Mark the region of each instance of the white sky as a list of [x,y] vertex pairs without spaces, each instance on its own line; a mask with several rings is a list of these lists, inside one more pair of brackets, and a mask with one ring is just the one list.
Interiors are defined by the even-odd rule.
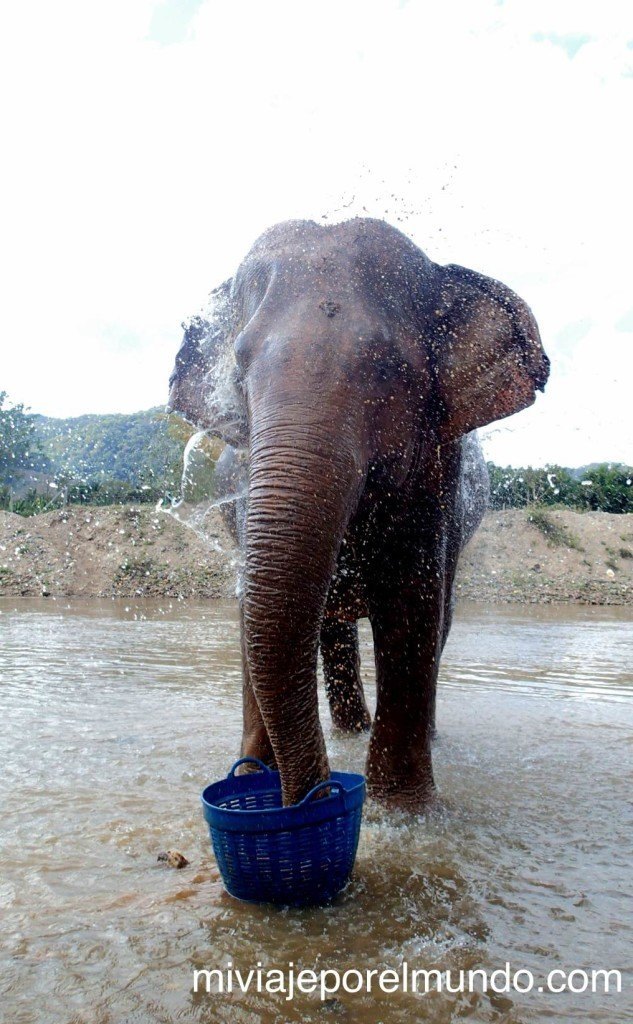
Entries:
[[513,286],[533,307],[554,369],[547,389],[533,408],[491,430],[486,452],[499,463],[575,465],[609,459],[633,462],[631,406],[633,318],[632,231],[633,7],[628,0],[505,0],[254,0],[54,0],[4,4],[0,18],[0,73],[4,100],[2,182],[3,291],[1,388],[36,411],[56,415],[137,410],[164,402],[182,319],[203,305],[209,290],[232,272],[260,230],[281,219],[347,212],[383,216],[407,232],[434,260],[472,266]]

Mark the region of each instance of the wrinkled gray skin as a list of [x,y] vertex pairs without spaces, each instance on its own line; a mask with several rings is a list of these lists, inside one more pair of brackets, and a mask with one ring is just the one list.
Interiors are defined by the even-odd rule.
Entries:
[[239,449],[227,443],[216,463],[214,474],[214,487],[216,498],[220,500],[234,496],[232,501],[224,501],[219,507],[223,519],[238,547],[243,551],[245,542],[245,530],[247,506],[248,470],[248,453],[246,449]]
[[[460,531],[463,547],[471,539],[482,520],[489,501],[489,477],[481,446],[476,431],[464,436],[463,443],[464,459],[459,497],[455,512],[462,524]],[[248,465],[248,449],[226,444],[216,464],[214,476],[215,492],[218,499],[239,495],[233,502],[227,502],[220,506],[221,512],[236,544],[242,547],[244,540],[244,531],[247,507]]]
[[[327,695],[333,724],[342,732],[354,733],[368,730],[372,722],[365,700],[362,681],[357,624],[326,619],[320,637],[320,647]],[[463,466],[455,513],[460,538],[459,545],[460,551],[471,539],[481,522],[487,508],[489,499],[489,474],[476,430],[463,437]],[[238,495],[231,501],[224,501],[220,506],[221,515],[240,551],[245,551],[248,474],[248,450],[227,444],[217,461],[214,476],[215,492],[218,499]],[[455,593],[453,587],[444,625],[444,643],[449,633],[455,602]],[[434,703],[431,716],[430,729],[432,738],[436,737],[435,707]],[[238,596],[241,601],[242,591],[241,581],[238,581]]]
[[504,285],[462,267],[435,265],[401,233],[380,221],[358,220],[328,227],[298,220],[275,226],[258,240],[232,279],[215,291],[212,315],[188,322],[170,385],[169,407],[230,444],[218,469],[232,491],[236,449],[248,451],[248,497],[245,509],[238,504],[233,528],[246,553],[241,608],[244,679],[243,750],[279,767],[284,803],[295,803],[316,783],[329,777],[329,765],[318,714],[315,667],[320,643],[332,716],[343,729],[364,728],[370,723],[359,674],[356,621],[366,615],[372,624],[377,676],[377,709],[371,732],[366,772],[370,794],[388,804],[419,811],[435,798],[430,745],[433,730],[437,673],[452,614],[454,576],[460,549],[475,530],[484,509],[487,483],[481,452],[472,430],[531,405],[547,379],[549,367],[534,318],[525,303]]
[[[476,430],[463,437],[463,466],[455,513],[456,520],[459,524],[460,550],[470,541],[481,522],[487,508],[489,499],[489,476],[480,442]],[[215,492],[217,500],[237,495],[233,501],[225,501],[220,506],[220,512],[238,548],[244,550],[247,507],[248,470],[248,450],[226,444],[216,464],[214,476]],[[344,731],[358,731],[338,721],[334,720]],[[363,716],[363,729],[370,726]],[[447,635],[451,623],[444,628]],[[336,714],[336,708],[331,706],[331,710]],[[329,655],[326,649],[325,658]]]

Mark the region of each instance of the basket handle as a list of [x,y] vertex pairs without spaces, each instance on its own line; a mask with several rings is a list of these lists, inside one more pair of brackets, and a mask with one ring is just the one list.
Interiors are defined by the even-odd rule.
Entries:
[[301,806],[306,804],[318,794],[321,791],[327,788],[334,790],[339,793],[344,792],[344,788],[339,781],[329,779],[316,784],[296,806]]
[[243,764],[248,763],[252,763],[258,765],[261,770],[272,774],[273,770],[258,758],[250,756],[246,756],[239,759],[234,763],[227,776],[229,779],[234,777],[236,769]]

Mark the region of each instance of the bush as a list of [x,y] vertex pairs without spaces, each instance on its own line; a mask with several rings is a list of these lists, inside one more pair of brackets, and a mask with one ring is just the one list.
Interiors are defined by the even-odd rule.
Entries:
[[584,550],[580,544],[579,540],[564,524],[556,522],[550,513],[539,507],[533,507],[528,514],[528,522],[535,526],[543,535],[551,546],[572,548],[580,551]]
[[491,485],[490,507],[496,509],[529,507],[534,504],[541,506],[561,506],[583,511],[589,510],[616,513],[633,512],[633,468],[620,465],[604,464],[573,471],[559,466],[548,466],[543,469],[500,467],[488,462]]

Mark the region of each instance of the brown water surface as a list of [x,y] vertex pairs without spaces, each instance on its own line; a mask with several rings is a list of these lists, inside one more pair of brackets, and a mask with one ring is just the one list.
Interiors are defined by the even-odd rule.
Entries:
[[[110,1024],[188,1021],[275,1024],[288,1021],[445,1022],[595,1021],[616,1024],[633,1019],[632,968],[631,731],[633,716],[630,609],[460,607],[442,666],[435,765],[444,811],[427,819],[396,819],[371,806],[366,809],[354,879],[337,904],[324,909],[293,911],[237,903],[222,890],[198,805],[203,785],[225,774],[240,745],[240,673],[236,608],[234,603],[6,601],[0,602],[3,707],[0,746],[3,780],[2,843],[2,1013],[11,1024]],[[622,994],[341,994],[325,1002],[305,994],[288,1003],[282,995],[210,996],[192,993],[192,969],[221,967],[231,960],[237,967],[358,967],[497,968],[528,968],[541,980],[554,968],[617,968],[623,971]],[[333,767],[362,770],[367,739],[335,736],[324,705],[322,716]],[[170,846],[186,853],[192,865],[179,873],[156,863],[157,852]],[[374,694],[369,629],[363,624],[363,668],[371,704]]]

